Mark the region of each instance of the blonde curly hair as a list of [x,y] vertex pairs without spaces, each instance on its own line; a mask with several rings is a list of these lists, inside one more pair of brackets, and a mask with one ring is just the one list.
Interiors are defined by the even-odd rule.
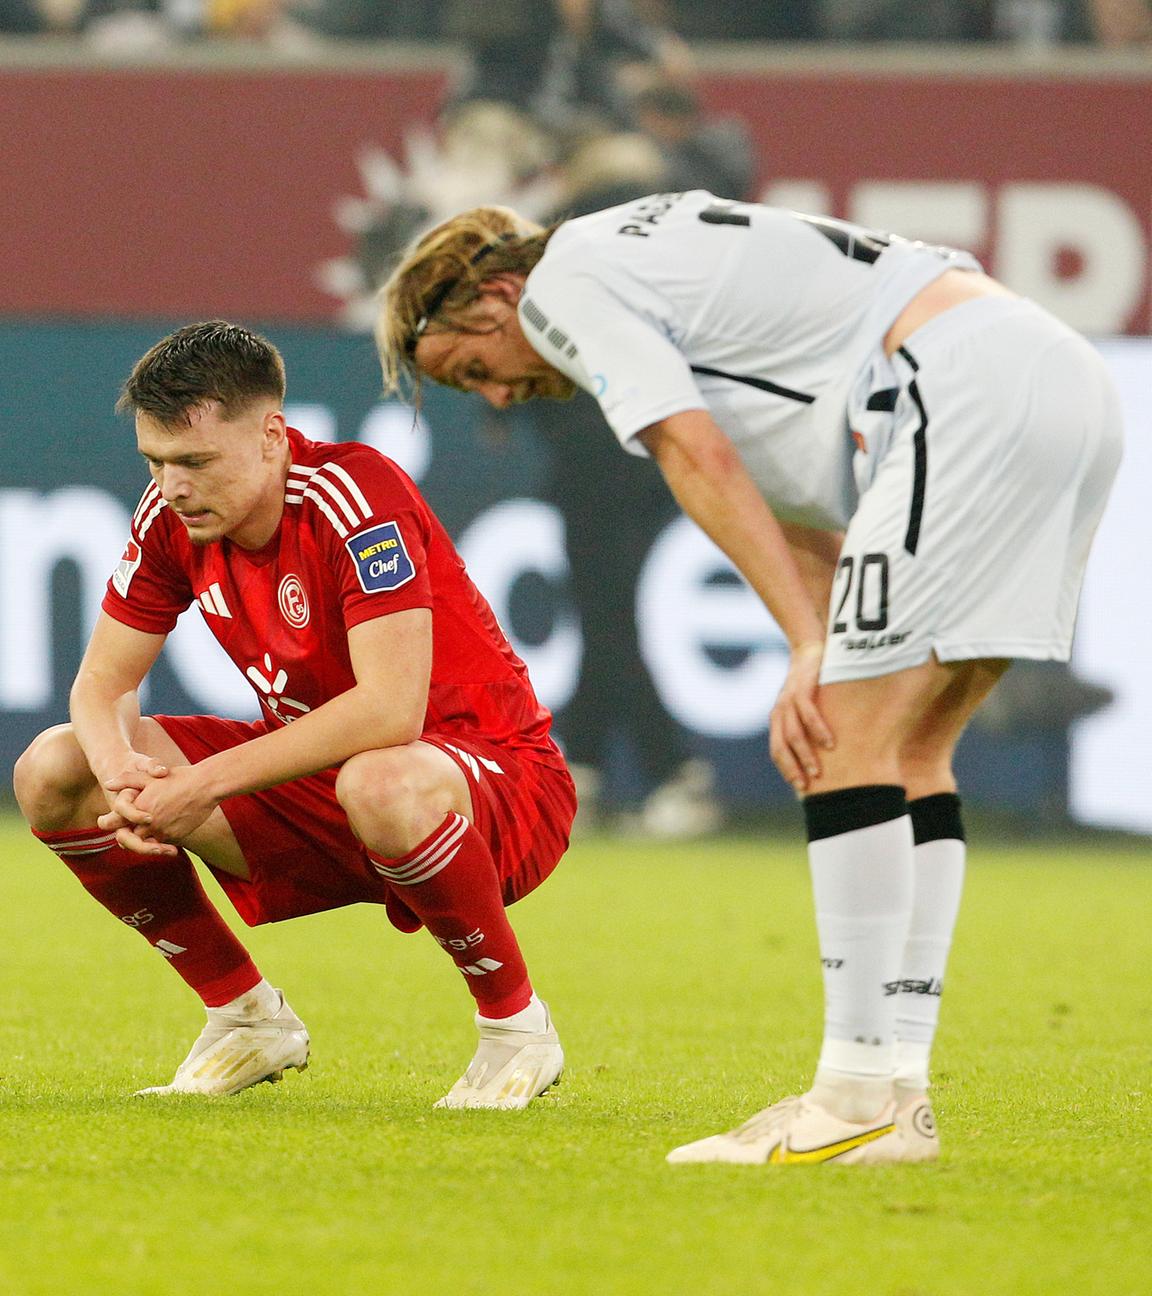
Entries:
[[463,212],[423,234],[415,241],[379,292],[380,308],[374,333],[382,368],[385,394],[401,393],[406,386],[413,396],[419,391],[421,373],[414,359],[415,346],[425,331],[467,330],[451,317],[478,300],[482,283],[495,275],[508,272],[528,273],[541,259],[555,226],[544,228],[504,206],[482,206]]

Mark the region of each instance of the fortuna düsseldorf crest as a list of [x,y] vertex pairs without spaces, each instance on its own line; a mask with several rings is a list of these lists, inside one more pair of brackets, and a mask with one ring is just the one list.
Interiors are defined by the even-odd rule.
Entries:
[[309,621],[310,611],[308,601],[299,577],[294,574],[289,574],[281,581],[278,591],[278,602],[281,613],[287,622],[295,628],[303,628]]

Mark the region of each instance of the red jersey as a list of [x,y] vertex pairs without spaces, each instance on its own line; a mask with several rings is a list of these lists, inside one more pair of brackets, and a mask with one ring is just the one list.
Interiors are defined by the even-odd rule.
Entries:
[[412,482],[391,460],[362,443],[318,444],[289,429],[292,462],[286,484],[284,512],[275,536],[259,551],[247,550],[226,539],[197,548],[152,483],[145,491],[133,519],[131,539],[108,585],[102,607],[116,620],[147,633],[167,634],[185,609],[195,601],[217,640],[257,691],[266,720],[285,724],[354,686],[347,635],[349,628],[377,617],[421,606],[432,612],[433,660],[424,732],[481,736],[493,743],[532,748],[549,764],[563,763],[549,732],[551,716],[536,698],[525,667],[509,645],[484,598],[473,585],[449,537]]

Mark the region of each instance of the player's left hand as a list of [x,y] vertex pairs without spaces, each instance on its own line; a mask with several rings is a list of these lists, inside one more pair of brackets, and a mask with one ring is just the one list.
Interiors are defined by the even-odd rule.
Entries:
[[[216,808],[217,800],[204,791],[192,765],[170,769],[165,778],[154,781],[135,795],[133,805],[140,817],[147,816],[147,821],[129,825],[131,832],[144,844],[181,842],[205,821]],[[120,827],[109,823],[108,827]]]
[[771,715],[771,755],[779,771],[799,795],[805,793],[821,771],[818,749],[832,749],[835,739],[816,702],[823,649],[822,642],[808,642],[793,649],[787,675]]

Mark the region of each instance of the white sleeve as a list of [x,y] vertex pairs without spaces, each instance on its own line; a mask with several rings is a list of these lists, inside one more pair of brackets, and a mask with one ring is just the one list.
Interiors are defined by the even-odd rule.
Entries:
[[636,434],[674,413],[707,408],[686,358],[670,339],[653,311],[635,309],[596,277],[587,273],[550,273],[543,265],[532,271],[519,307],[524,334],[536,352],[596,397],[606,418],[624,449],[641,456],[647,453]]

